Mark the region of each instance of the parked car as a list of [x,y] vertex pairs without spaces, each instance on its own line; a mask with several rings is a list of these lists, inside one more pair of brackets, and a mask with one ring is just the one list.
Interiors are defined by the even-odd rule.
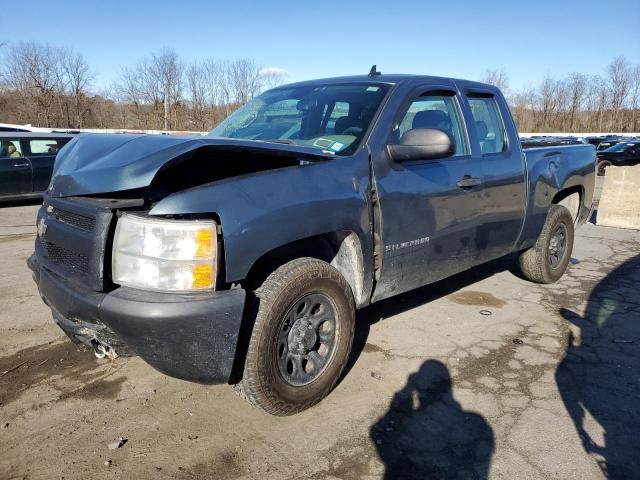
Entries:
[[640,140],[633,139],[635,140],[621,142],[603,151],[598,152],[597,155],[598,175],[604,175],[606,170],[610,166],[630,166],[640,164]]
[[628,140],[628,139],[620,137],[618,138],[608,138],[600,142],[596,148],[597,152],[603,151],[621,142]]
[[47,133],[1,132],[0,137],[0,202],[11,201],[41,197],[48,186],[50,181],[54,163],[58,151],[72,139],[74,135]]
[[[587,142],[595,146],[597,150],[602,150],[607,148],[613,144],[612,142],[616,142],[616,141],[620,140],[620,137],[613,135],[608,135],[604,136],[592,137],[587,137]],[[604,144],[602,148],[598,148],[602,142]]]
[[37,219],[38,235],[28,264],[55,321],[71,338],[92,347],[100,357],[132,352],[166,375],[202,383],[232,383],[251,404],[271,414],[286,415],[306,409],[326,396],[340,378],[352,345],[356,309],[436,281],[515,251],[525,276],[534,282],[552,283],[561,277],[571,257],[575,226],[584,223],[591,213],[595,178],[595,148],[590,145],[553,146],[522,151],[515,125],[503,95],[493,86],[468,81],[425,76],[379,75],[375,74],[305,82],[272,89],[251,100],[204,137],[113,135],[81,135],[62,151]]
[[567,145],[576,145],[585,144],[585,141],[579,138],[575,137],[566,137],[541,136],[535,137],[521,138],[521,144],[522,148],[528,148],[545,147]]

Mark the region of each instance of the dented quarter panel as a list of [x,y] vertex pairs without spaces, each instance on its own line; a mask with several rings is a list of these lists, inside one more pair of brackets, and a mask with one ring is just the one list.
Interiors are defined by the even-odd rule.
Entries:
[[578,223],[584,223],[592,207],[596,174],[595,169],[595,147],[591,145],[572,145],[568,146],[534,148],[525,150],[528,173],[528,192],[527,205],[522,232],[517,249],[524,249],[534,244],[542,229],[550,206],[555,195],[561,190],[577,187],[581,192],[581,203],[578,218]]

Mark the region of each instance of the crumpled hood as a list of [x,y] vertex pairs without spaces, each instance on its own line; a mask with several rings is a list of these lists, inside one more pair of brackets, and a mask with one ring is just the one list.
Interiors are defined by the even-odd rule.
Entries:
[[185,136],[110,134],[85,134],[77,137],[66,145],[57,156],[49,189],[49,196],[60,197],[105,193],[142,188],[150,185],[157,172],[163,167],[171,163],[180,161],[204,146],[214,152],[206,161],[215,161],[215,151],[245,151],[249,157],[253,153],[269,154],[311,160],[324,160],[331,158],[331,154],[314,148],[257,141],[220,138],[204,136]]

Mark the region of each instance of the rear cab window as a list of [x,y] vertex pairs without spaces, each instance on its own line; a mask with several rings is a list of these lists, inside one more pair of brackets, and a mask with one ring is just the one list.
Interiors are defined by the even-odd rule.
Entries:
[[473,128],[474,128],[479,142],[482,154],[492,154],[505,152],[507,149],[506,132],[496,100],[492,95],[468,95],[467,97],[474,122]]

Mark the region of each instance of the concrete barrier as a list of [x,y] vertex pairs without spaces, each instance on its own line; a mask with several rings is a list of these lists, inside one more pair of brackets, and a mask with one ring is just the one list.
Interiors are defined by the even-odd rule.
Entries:
[[597,214],[597,225],[634,229],[640,230],[640,165],[628,167],[607,167]]

